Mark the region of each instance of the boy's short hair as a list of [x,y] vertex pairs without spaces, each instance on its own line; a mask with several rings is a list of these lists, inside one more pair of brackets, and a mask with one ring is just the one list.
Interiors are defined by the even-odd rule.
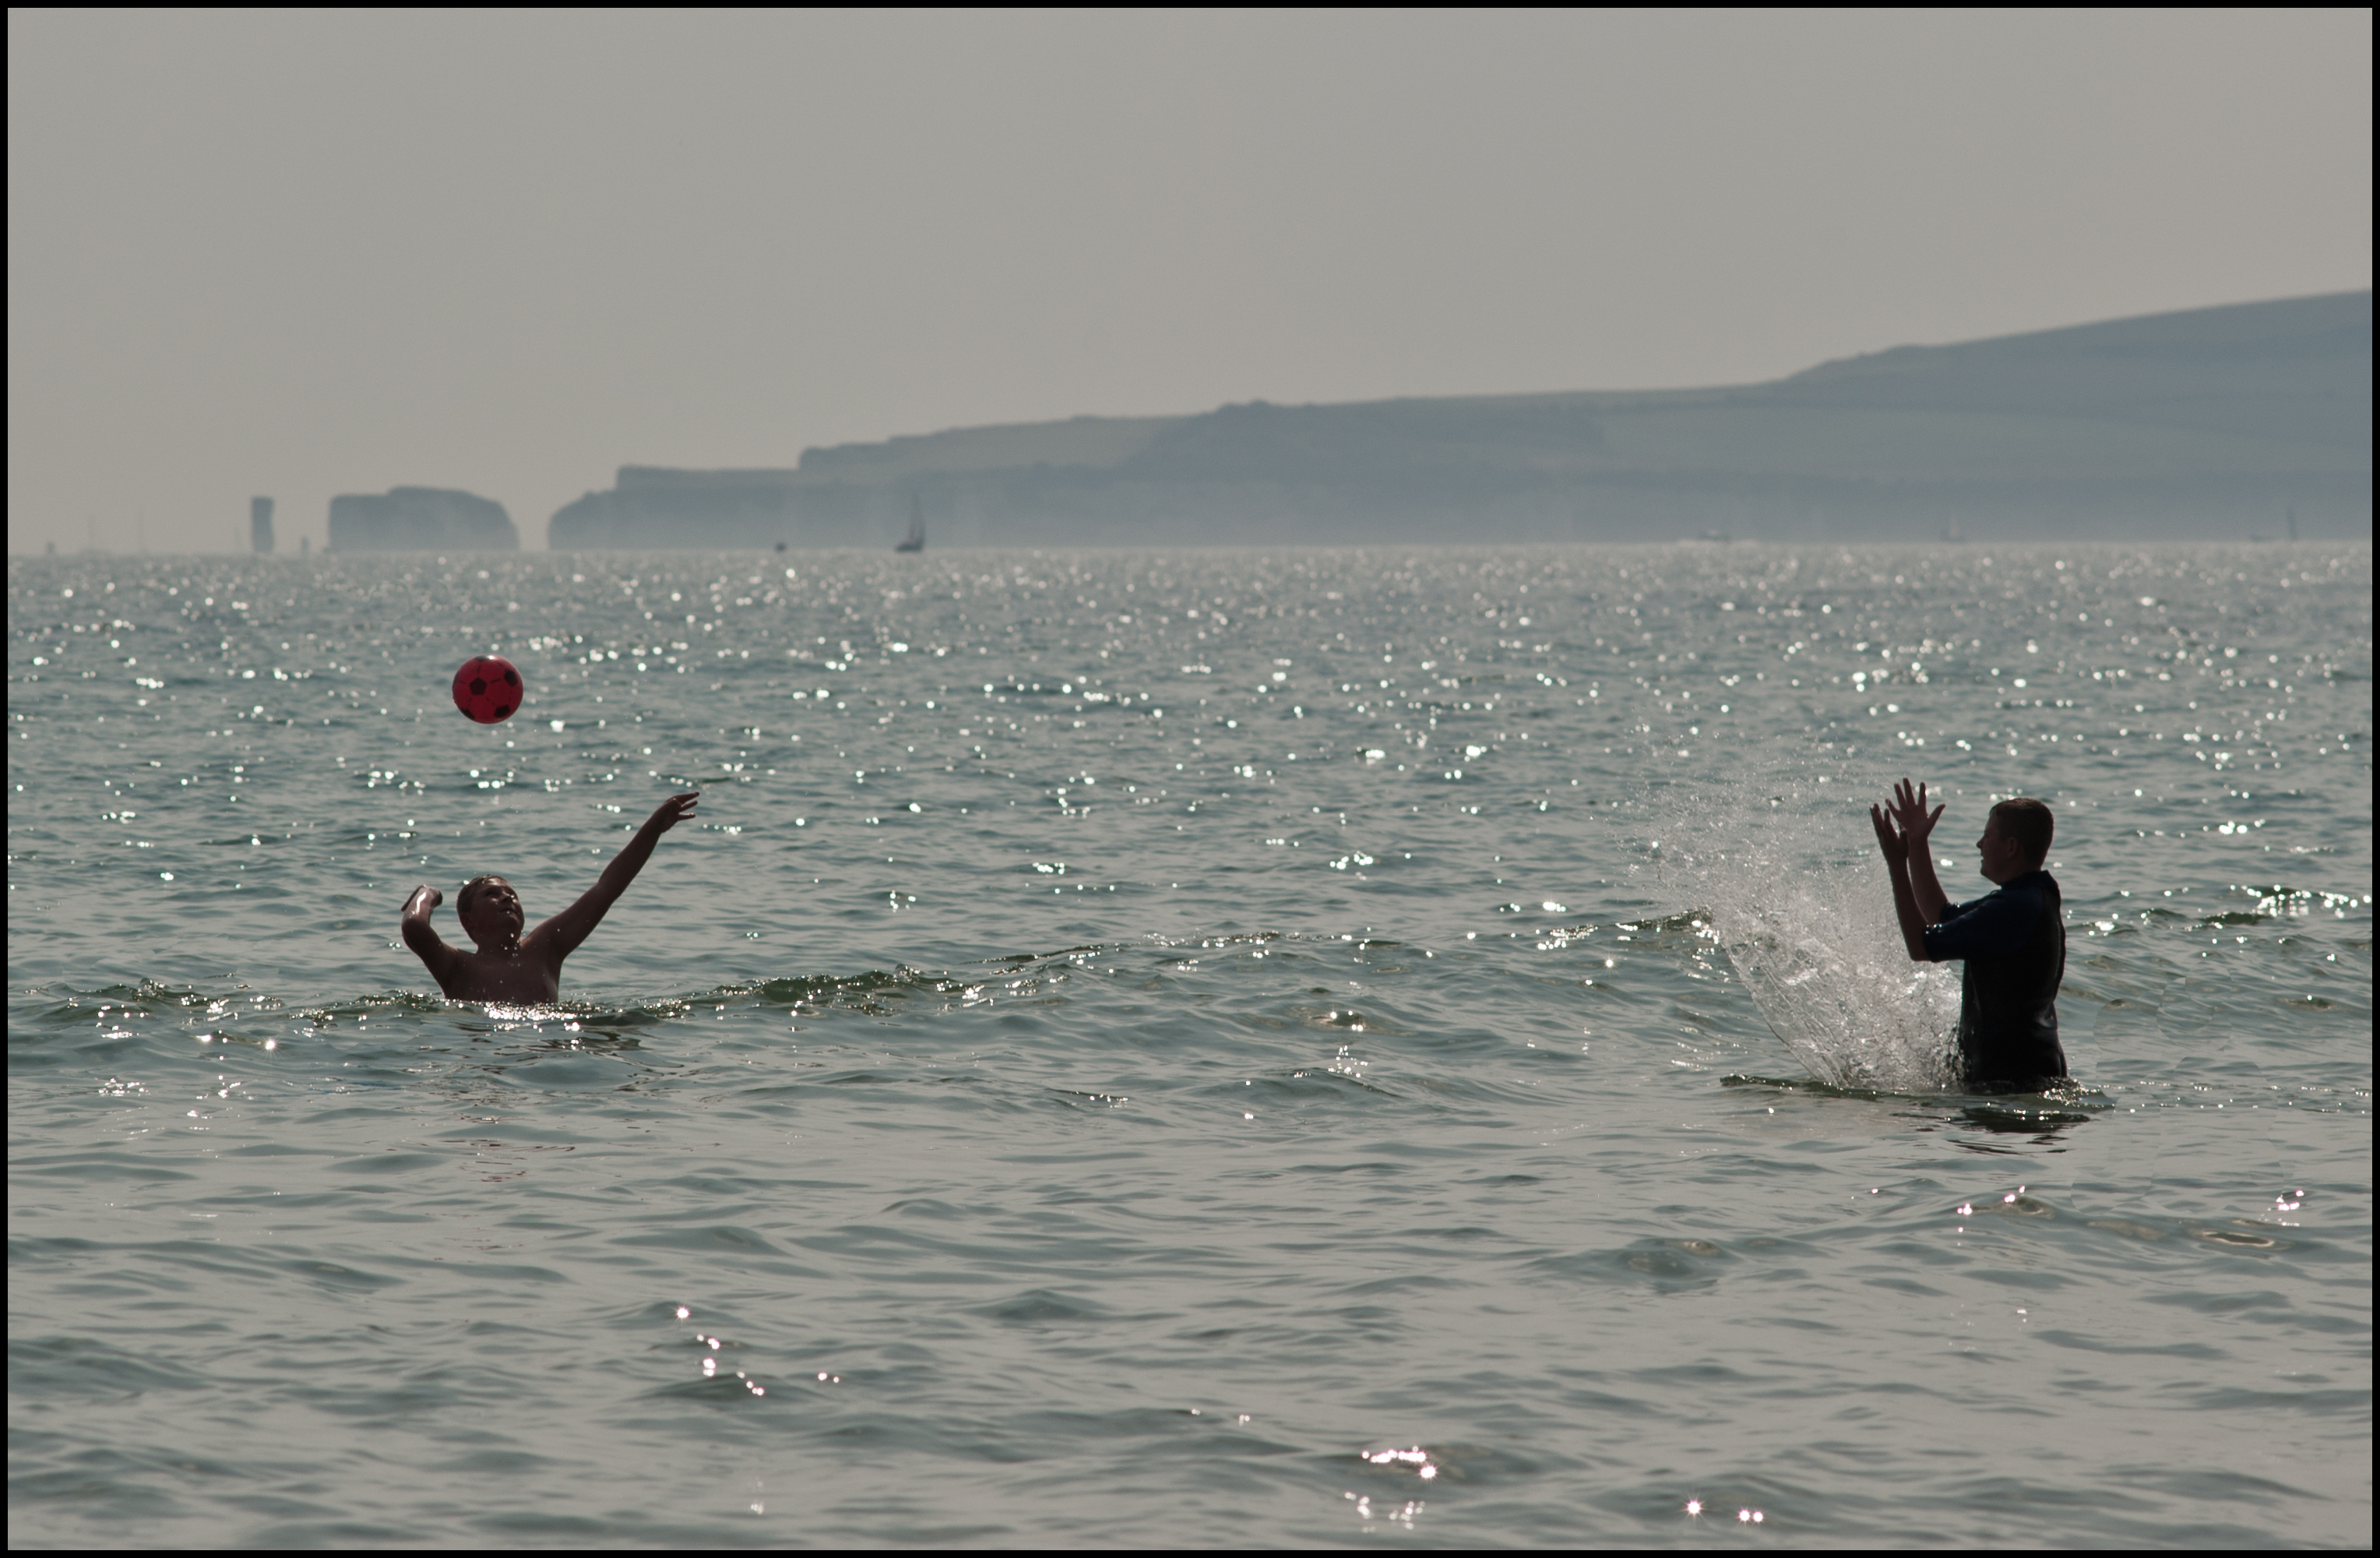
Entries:
[[2003,834],[2018,846],[2035,870],[2046,861],[2054,838],[2054,815],[2046,804],[2034,797],[2020,797],[1998,802],[1989,815],[1999,819]]
[[458,917],[470,911],[480,891],[489,883],[504,881],[500,875],[485,874],[472,879],[465,884],[457,895],[456,907]]

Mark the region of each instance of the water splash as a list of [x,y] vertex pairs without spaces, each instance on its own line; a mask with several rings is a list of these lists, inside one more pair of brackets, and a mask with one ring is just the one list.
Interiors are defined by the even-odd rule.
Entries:
[[1791,1053],[1820,1079],[1835,1087],[1911,1092],[1943,1090],[1954,1086],[1960,986],[1957,969],[1911,963],[1905,955],[1883,865],[1867,850],[1869,822],[1852,802],[1867,792],[1831,775],[1777,793],[1707,798],[1669,832],[1677,841],[1662,852],[1664,874],[1690,900],[1706,907],[1717,939],[1767,1024]]

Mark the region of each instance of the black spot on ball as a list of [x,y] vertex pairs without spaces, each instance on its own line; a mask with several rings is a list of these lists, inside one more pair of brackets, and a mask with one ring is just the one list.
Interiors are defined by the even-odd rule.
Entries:
[[494,720],[499,722],[507,717],[513,711],[511,705],[504,705],[498,707],[494,712]]
[[487,685],[484,678],[475,677],[470,684],[470,692],[475,696],[480,696],[485,694],[487,690]]
[[508,668],[504,674],[504,679],[508,685],[516,686],[520,683],[516,671]]

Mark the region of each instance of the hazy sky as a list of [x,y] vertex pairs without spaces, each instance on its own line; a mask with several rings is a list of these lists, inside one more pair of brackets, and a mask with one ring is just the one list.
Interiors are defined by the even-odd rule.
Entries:
[[255,493],[277,496],[284,545],[322,535],[328,497],[406,482],[465,487],[504,502],[534,548],[552,510],[630,463],[790,466],[804,446],[989,421],[1426,394],[1667,386],[1762,380],[1848,352],[2372,285],[2371,12],[1305,14],[200,13],[8,13],[8,546],[225,549]]

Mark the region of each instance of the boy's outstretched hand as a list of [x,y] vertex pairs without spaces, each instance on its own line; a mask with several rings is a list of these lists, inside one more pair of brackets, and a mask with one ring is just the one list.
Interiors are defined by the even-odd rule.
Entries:
[[678,823],[693,815],[699,798],[699,792],[686,792],[673,796],[659,806],[643,825],[640,832],[656,836],[668,831]]
[[1888,804],[1891,814],[1912,850],[1923,853],[1932,831],[1946,809],[1947,803],[1927,807],[1927,786],[1922,783],[1913,786],[1905,777],[1900,781]]
[[1899,832],[1879,806],[1871,805],[1871,817],[1880,851],[1889,865],[1898,866],[1905,865],[1910,850],[1910,841]]

